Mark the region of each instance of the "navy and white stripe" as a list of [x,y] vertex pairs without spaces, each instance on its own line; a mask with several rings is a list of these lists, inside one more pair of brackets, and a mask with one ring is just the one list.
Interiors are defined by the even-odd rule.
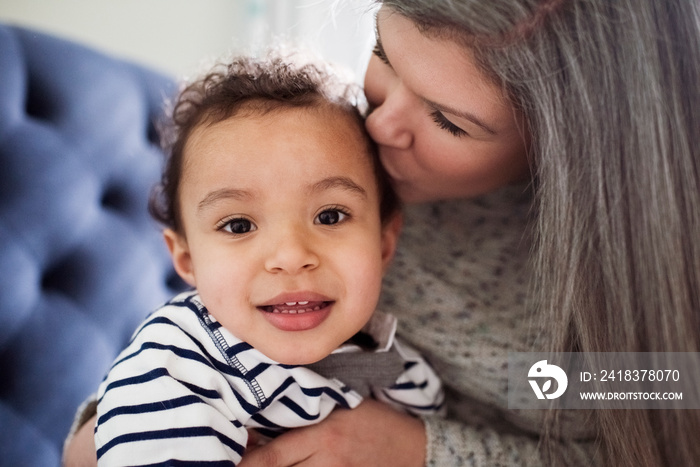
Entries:
[[[95,434],[99,466],[152,465],[236,465],[243,455],[248,437],[246,428],[259,428],[262,433],[274,434],[286,429],[314,424],[323,419],[337,406],[354,409],[363,398],[336,379],[328,379],[304,367],[278,364],[233,335],[210,317],[195,292],[188,292],[178,296],[148,317],[136,332],[127,348],[119,355],[98,391],[98,418]],[[418,354],[395,343],[406,362],[405,370],[393,386],[379,390],[375,395],[382,400],[418,414],[433,412],[442,405],[442,390],[436,376]]]

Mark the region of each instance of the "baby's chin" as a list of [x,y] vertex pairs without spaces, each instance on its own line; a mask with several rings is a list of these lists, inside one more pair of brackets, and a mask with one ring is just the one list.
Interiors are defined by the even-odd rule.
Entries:
[[[285,365],[302,366],[313,364],[325,358],[333,352],[337,346],[329,349],[325,348],[321,349],[317,348],[309,349],[304,349],[302,345],[298,345],[291,349],[283,349],[277,348],[266,352],[264,349],[258,349],[265,355],[278,363]],[[319,346],[308,345],[314,342],[310,339],[306,346],[313,347]]]

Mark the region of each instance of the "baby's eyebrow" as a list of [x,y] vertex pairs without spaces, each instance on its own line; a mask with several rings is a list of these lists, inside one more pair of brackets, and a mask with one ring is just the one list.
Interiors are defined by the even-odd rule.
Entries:
[[366,198],[367,194],[366,190],[349,178],[342,176],[333,176],[331,177],[325,178],[311,185],[309,192],[315,193],[335,188],[341,188],[358,194]]
[[198,211],[201,211],[221,200],[231,199],[238,200],[248,200],[253,198],[253,194],[247,191],[243,190],[228,188],[215,190],[207,194],[198,204]]

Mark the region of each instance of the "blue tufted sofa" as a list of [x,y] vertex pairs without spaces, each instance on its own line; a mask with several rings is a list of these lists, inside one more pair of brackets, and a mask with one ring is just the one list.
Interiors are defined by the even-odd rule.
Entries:
[[149,190],[158,177],[162,161],[154,126],[165,98],[175,91],[174,83],[167,77],[70,42],[22,28],[0,25],[0,466],[58,467],[64,438],[69,430],[76,407],[96,388],[109,365],[137,325],[150,310],[181,288],[172,268],[157,225],[147,216],[146,201]]

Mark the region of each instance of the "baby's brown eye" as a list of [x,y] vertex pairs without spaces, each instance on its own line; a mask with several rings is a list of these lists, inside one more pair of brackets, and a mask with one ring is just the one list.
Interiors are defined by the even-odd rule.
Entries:
[[342,212],[337,210],[327,210],[320,213],[317,217],[317,223],[324,225],[333,225],[338,223],[342,221],[347,216]]
[[246,219],[241,218],[239,219],[234,219],[228,222],[224,225],[223,230],[238,235],[248,233],[256,229],[252,222]]

